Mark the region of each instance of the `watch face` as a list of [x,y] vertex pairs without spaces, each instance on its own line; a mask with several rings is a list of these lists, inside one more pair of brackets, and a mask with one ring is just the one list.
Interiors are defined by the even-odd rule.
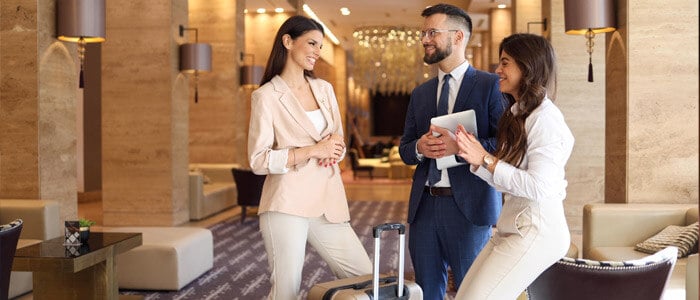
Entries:
[[488,166],[494,163],[494,160],[492,156],[491,155],[488,155],[484,156],[484,163]]

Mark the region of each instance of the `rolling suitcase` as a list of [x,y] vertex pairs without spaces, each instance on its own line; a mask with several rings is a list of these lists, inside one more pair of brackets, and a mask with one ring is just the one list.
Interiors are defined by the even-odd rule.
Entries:
[[[329,282],[316,284],[310,290],[308,294],[308,299],[315,300],[367,299],[399,299],[422,300],[423,296],[422,289],[414,282],[404,280],[404,270],[405,226],[400,223],[385,223],[387,224],[378,225],[373,228],[374,244],[374,269],[372,275],[366,275],[350,278],[341,279]],[[399,255],[398,278],[393,276],[379,276],[380,242],[380,237],[382,232],[387,230],[397,230],[399,233]]]

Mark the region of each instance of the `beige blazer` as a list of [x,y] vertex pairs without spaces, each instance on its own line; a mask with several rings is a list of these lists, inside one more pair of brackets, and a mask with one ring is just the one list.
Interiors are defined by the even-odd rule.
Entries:
[[302,107],[286,84],[278,75],[252,93],[248,148],[250,165],[254,173],[267,175],[263,190],[258,212],[275,211],[305,217],[317,217],[325,215],[330,222],[344,222],[350,220],[346,196],[338,164],[328,167],[319,166],[317,158],[300,163],[283,174],[271,174],[268,167],[271,150],[290,149],[313,145],[329,134],[343,134],[342,125],[337,101],[332,86],[326,81],[319,79],[309,79],[309,84],[328,126],[320,133],[318,132]]

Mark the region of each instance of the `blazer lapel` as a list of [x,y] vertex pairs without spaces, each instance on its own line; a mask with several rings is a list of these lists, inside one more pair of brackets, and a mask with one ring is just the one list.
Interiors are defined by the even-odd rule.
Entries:
[[476,72],[474,68],[470,65],[467,70],[462,81],[457,97],[457,100],[455,104],[452,112],[458,112],[466,110],[470,107],[474,107],[469,104],[470,100],[469,96],[473,89],[476,84]]
[[426,101],[422,102],[424,106],[423,108],[426,114],[430,118],[437,116],[437,95],[438,81],[437,76],[431,80],[427,82],[427,88],[424,90],[428,93],[425,96]]
[[318,141],[322,138],[315,128],[313,124],[306,114],[306,113],[294,96],[292,92],[280,76],[276,76],[270,81],[274,84],[274,89],[281,94],[279,100],[281,104],[300,127],[315,140]]

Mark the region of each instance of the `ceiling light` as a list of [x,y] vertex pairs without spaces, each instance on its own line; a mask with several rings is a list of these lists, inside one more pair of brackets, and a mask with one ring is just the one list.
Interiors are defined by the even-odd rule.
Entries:
[[244,9],[244,14],[247,14],[248,13],[248,9]]
[[426,80],[423,74],[430,73],[430,67],[423,62],[424,55],[420,38],[420,31],[416,28],[410,28],[387,26],[367,26],[356,28],[353,34],[355,45],[352,56],[354,63],[352,70],[354,81],[358,86],[366,88],[372,92],[389,93],[409,93],[419,84]]
[[506,8],[507,7],[506,4],[499,4],[498,3],[497,8],[502,9]]
[[284,9],[279,7],[277,9],[276,7],[274,11],[277,13],[283,13],[284,11]]
[[328,37],[334,44],[339,45],[340,43],[336,36],[332,33],[330,29],[325,25],[311,9],[307,4],[304,4],[303,7],[304,12],[310,17],[320,23],[324,29],[325,33]]
[[258,8],[256,11],[257,13],[262,14],[266,13],[266,9],[262,8]]
[[341,14],[345,16],[350,15],[350,11],[347,7],[344,7],[340,8],[340,10]]

